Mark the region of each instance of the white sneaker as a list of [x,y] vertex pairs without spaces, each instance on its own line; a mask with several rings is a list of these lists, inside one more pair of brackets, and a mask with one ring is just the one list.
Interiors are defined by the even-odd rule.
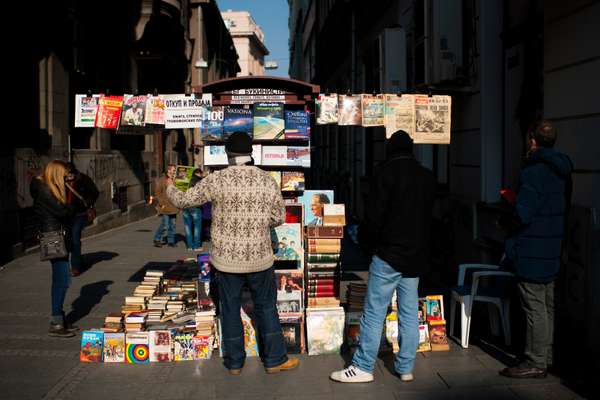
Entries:
[[410,382],[414,380],[414,377],[412,373],[409,373],[405,374],[400,374],[400,380],[403,382]]
[[347,383],[360,383],[373,382],[374,378],[373,374],[361,370],[353,365],[352,365],[347,368],[339,371],[335,371],[330,374],[330,379],[338,382]]

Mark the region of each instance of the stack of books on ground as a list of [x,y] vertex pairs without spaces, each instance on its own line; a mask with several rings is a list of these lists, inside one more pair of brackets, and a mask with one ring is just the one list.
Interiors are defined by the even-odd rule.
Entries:
[[346,344],[350,347],[354,347],[359,344],[360,320],[362,316],[367,288],[366,283],[360,282],[350,282],[347,287],[346,296],[346,321],[345,334]]

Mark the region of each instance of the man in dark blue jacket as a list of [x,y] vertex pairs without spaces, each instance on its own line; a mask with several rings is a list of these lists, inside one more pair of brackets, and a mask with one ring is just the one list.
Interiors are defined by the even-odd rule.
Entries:
[[502,375],[515,378],[545,377],[547,366],[552,364],[553,329],[554,319],[554,282],[560,269],[562,242],[565,230],[565,216],[570,207],[572,162],[569,157],[553,149],[557,136],[555,128],[549,121],[543,120],[538,122],[528,136],[528,157],[520,175],[520,183],[513,220],[513,232],[507,240],[505,252],[507,264],[512,267],[519,281],[518,286],[521,302],[526,318],[526,332],[524,361],[517,366],[499,371]]

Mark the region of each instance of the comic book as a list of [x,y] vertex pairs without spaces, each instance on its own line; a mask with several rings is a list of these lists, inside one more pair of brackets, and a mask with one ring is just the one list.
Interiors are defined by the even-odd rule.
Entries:
[[104,362],[110,363],[114,362],[125,363],[125,333],[104,333]]
[[362,126],[367,127],[376,126],[380,126],[384,125],[384,96],[379,94],[375,95],[361,94],[362,116]]
[[80,354],[80,361],[85,362],[102,362],[103,358],[103,347],[104,333],[101,331],[83,331],[82,334]]
[[192,339],[193,339],[194,334],[190,333],[176,333],[172,338],[174,346],[174,360],[179,361],[194,360],[194,348]]

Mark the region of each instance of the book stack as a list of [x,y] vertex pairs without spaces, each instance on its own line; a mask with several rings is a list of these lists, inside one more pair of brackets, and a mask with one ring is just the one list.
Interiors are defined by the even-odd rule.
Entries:
[[123,317],[121,313],[113,313],[108,314],[105,318],[104,324],[102,330],[104,332],[108,332],[113,333],[122,332],[123,328],[122,321],[123,323]]
[[346,296],[347,311],[346,316],[346,332],[345,336],[347,345],[351,347],[359,345],[360,321],[362,315],[367,287],[366,283],[354,282],[350,282],[347,287]]
[[132,332],[140,332],[144,330],[147,316],[147,312],[131,312],[125,316],[125,330],[127,333]]
[[339,263],[341,247],[341,238],[343,235],[343,226],[307,226],[306,233],[307,238],[306,273],[306,288],[307,307],[334,306],[340,306],[339,291]]
[[145,311],[146,307],[145,297],[141,296],[125,296],[125,304],[121,307],[122,314],[126,315],[132,312],[136,312]]

